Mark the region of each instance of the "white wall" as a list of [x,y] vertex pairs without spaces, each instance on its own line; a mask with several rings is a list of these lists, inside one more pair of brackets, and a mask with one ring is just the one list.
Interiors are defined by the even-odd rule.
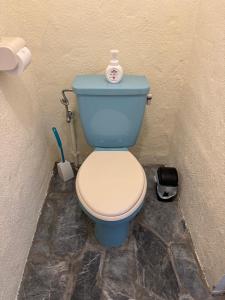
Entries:
[[[46,193],[53,164],[53,157],[49,151],[49,147],[46,136],[46,130],[43,123],[42,114],[40,110],[38,90],[35,77],[33,73],[33,67],[34,61],[21,77],[14,77],[0,72],[0,186],[0,297],[1,300],[11,300],[15,299],[22,276],[26,260],[33,237],[35,231],[38,218]],[[11,20],[7,18],[7,12],[0,7],[0,30],[2,35],[15,35],[14,28],[19,27],[19,21],[16,17]],[[19,34],[23,37],[23,29]]]
[[171,150],[171,161],[175,163],[179,170],[181,178],[180,204],[192,236],[196,250],[210,287],[216,283],[225,272],[225,176],[225,6],[223,1],[200,0],[192,49],[189,60],[185,82],[181,96],[181,102],[173,137],[173,144]]

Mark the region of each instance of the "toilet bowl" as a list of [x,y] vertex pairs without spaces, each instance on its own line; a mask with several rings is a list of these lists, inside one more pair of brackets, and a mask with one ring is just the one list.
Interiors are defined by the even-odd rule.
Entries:
[[78,172],[76,180],[76,189],[80,204],[85,213],[95,222],[95,231],[96,237],[101,244],[108,247],[121,245],[126,239],[128,235],[129,223],[141,209],[146,192],[147,184],[146,176],[142,167],[135,157],[126,149],[123,151],[114,149],[112,150],[99,149],[92,152],[82,164]]

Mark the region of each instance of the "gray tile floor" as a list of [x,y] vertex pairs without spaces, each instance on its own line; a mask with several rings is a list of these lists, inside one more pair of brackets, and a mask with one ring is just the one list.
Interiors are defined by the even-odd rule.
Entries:
[[169,203],[161,203],[156,198],[153,178],[154,168],[145,167],[148,180],[148,189],[144,206],[142,210],[130,227],[129,239],[122,247],[107,249],[98,244],[94,236],[92,223],[81,211],[74,189],[74,180],[65,183],[61,182],[56,173],[51,181],[48,193],[37,228],[25,269],[18,300],[48,300],[68,299],[75,300],[156,300],[175,299],[186,300],[197,299],[202,300],[211,299],[192,250],[190,239],[176,201]]

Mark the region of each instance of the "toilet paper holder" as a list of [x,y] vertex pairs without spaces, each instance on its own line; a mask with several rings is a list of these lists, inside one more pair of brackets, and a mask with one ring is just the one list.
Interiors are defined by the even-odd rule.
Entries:
[[30,50],[26,47],[25,48],[26,43],[24,39],[19,37],[0,37],[0,71],[6,71],[6,72],[11,74],[18,75],[22,73],[30,63],[31,61],[31,54]]

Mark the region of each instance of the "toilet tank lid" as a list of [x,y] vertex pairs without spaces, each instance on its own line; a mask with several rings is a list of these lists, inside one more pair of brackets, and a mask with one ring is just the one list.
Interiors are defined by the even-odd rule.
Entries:
[[129,75],[124,75],[121,82],[114,84],[107,81],[104,75],[79,75],[75,77],[72,85],[73,89],[77,95],[82,95],[80,94],[87,95],[144,95],[148,93],[150,87],[147,79],[145,76]]

